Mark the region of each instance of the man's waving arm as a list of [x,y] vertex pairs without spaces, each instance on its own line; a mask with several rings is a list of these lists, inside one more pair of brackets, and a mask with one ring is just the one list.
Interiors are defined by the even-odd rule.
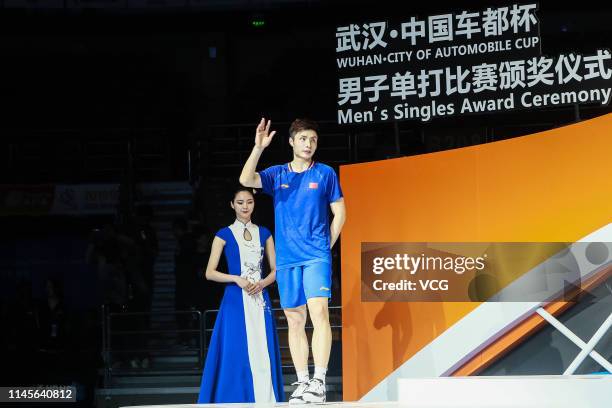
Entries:
[[253,149],[242,170],[239,180],[242,186],[253,188],[262,188],[261,176],[255,171],[259,160],[265,148],[269,146],[276,131],[270,132],[271,121],[267,121],[263,117],[256,129],[255,142]]

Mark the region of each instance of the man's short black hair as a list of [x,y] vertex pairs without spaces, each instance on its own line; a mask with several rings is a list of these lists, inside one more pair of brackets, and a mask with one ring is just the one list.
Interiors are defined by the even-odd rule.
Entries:
[[312,130],[318,133],[319,132],[319,128],[318,124],[314,121],[309,119],[303,118],[299,118],[294,120],[290,126],[289,130],[289,134],[292,139],[294,138],[295,134],[301,131],[306,130]]

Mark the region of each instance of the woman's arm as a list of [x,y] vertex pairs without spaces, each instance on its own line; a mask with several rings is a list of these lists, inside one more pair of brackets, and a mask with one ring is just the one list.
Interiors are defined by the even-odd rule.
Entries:
[[209,258],[205,273],[205,279],[217,282],[228,283],[235,283],[242,288],[246,290],[252,285],[247,280],[236,275],[233,275],[217,271],[218,264],[225,245],[225,241],[217,236],[216,235],[213,241]]
[[276,275],[275,251],[273,238],[271,235],[266,241],[265,246],[265,250],[267,255],[268,261],[270,268],[270,273],[266,277],[266,278],[254,284],[252,288],[247,291],[249,295],[253,295],[258,293],[271,284],[275,281]]

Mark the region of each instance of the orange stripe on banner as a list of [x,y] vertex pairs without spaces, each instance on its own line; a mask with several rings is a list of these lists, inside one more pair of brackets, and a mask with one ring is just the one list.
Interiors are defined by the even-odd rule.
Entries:
[[[347,210],[347,220],[342,232],[341,246],[343,377],[344,401],[359,400],[379,384],[387,380],[390,374],[460,320],[477,308],[481,303],[421,302],[361,302],[361,242],[575,242],[612,222],[612,162],[609,157],[612,150],[612,113],[597,118],[535,134],[486,144],[416,156],[340,166],[340,178]],[[512,337],[508,334],[505,348],[501,342],[487,351],[490,360],[515,344],[529,332],[536,330],[543,320],[536,316]],[[548,307],[558,314],[569,304],[553,304]]]
[[[451,374],[451,376],[465,376],[476,375],[493,363],[507,354],[538,331],[545,326],[546,321],[539,314],[534,313],[484,349],[461,367]],[[612,275],[612,266],[604,269],[583,283],[577,293],[570,294],[569,297],[579,296],[581,291],[587,291],[598,286],[606,280]],[[553,316],[559,315],[576,304],[576,302],[568,301],[560,301],[551,303],[543,308]]]

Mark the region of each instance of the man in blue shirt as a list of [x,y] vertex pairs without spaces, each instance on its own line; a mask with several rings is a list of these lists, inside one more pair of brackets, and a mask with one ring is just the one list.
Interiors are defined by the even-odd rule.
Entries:
[[[258,173],[255,168],[265,148],[269,146],[276,131],[270,132],[271,122],[262,118],[256,130],[255,145],[240,174],[240,183],[246,187],[261,188],[274,199],[277,278],[281,304],[287,318],[289,329],[289,347],[298,378],[297,387],[290,398],[289,403],[326,402],[325,378],[332,341],[328,309],[328,302],[331,295],[331,249],[339,236],[346,217],[344,202],[337,175],[331,167],[312,161],[318,142],[318,127],[315,122],[297,118],[290,126],[289,144],[293,147],[293,160],[289,163],[270,167]],[[309,380],[308,365],[309,347],[305,329],[308,309],[314,327],[312,345],[315,370],[313,378]],[[328,213],[330,208],[333,216],[330,224]]]

